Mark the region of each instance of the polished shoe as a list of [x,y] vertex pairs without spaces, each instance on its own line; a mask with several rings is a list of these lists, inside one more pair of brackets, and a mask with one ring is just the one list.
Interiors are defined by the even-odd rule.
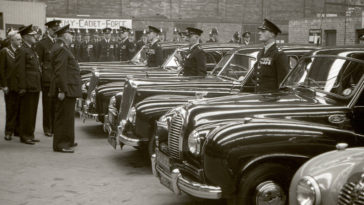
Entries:
[[44,132],[45,136],[50,137],[54,136],[53,135],[52,133],[48,132],[46,132],[45,134]]
[[70,146],[73,147],[77,147],[78,145],[78,143],[76,142],[72,145]]
[[26,139],[28,140],[20,140],[21,143],[33,145],[36,143],[34,142],[30,139]]
[[12,136],[7,134],[8,135],[5,135],[4,139],[7,141],[11,141],[12,140]]
[[74,153],[74,150],[71,148],[61,148],[63,149],[55,150],[55,152],[70,153]]
[[31,139],[32,142],[40,142],[40,140],[36,139]]

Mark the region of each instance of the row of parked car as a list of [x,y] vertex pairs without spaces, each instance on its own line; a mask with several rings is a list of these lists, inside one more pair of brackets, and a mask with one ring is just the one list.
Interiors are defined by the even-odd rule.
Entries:
[[113,147],[133,146],[143,151],[150,157],[153,174],[159,178],[160,182],[176,194],[185,193],[199,198],[216,199],[225,199],[232,204],[364,204],[364,149],[359,147],[364,146],[364,49],[359,47],[320,48],[306,45],[278,45],[289,58],[291,70],[281,85],[280,91],[275,93],[255,94],[253,84],[248,80],[262,45],[244,46],[233,44],[205,44],[200,47],[206,52],[209,74],[205,77],[185,77],[180,75],[182,69],[177,54],[185,55],[189,45],[170,43],[161,44],[165,61],[161,67],[149,68],[145,66],[145,56],[142,48],[136,55],[131,62],[87,64],[81,66],[84,72],[82,76],[84,95],[83,99],[78,99],[77,107],[83,119],[93,118],[103,123],[104,131],[109,134],[108,140]]

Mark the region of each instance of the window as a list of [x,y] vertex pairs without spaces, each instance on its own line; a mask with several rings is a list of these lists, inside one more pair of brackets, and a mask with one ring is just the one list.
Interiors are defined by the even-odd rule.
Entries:
[[3,14],[4,13],[0,12],[0,29],[3,30],[4,30],[4,25]]

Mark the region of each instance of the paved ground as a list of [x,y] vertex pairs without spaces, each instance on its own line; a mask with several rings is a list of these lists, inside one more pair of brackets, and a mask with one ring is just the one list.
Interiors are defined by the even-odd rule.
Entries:
[[197,200],[185,195],[177,196],[165,188],[159,182],[151,173],[149,163],[140,152],[132,148],[127,148],[123,150],[113,150],[107,141],[107,136],[102,131],[101,125],[91,120],[83,124],[80,119],[76,117],[76,140],[79,144],[74,154],[54,153],[52,149],[52,138],[45,137],[42,132],[41,119],[41,102],[38,111],[36,134],[36,138],[42,141],[34,145],[27,145],[19,143],[19,138],[14,138],[9,142],[3,139],[5,115],[3,92],[0,96],[0,205],[71,205],[75,204],[79,205],[130,204],[138,205],[143,204],[153,205],[184,204],[202,205],[207,204],[221,204],[222,201]]

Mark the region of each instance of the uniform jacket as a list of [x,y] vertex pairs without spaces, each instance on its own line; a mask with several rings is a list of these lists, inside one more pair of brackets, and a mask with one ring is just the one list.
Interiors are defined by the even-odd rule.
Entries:
[[8,87],[9,90],[16,91],[18,90],[18,84],[15,69],[15,61],[16,51],[10,46],[4,48],[0,50],[0,87]]
[[258,93],[270,92],[274,92],[278,90],[280,86],[280,84],[287,74],[289,70],[289,66],[288,59],[284,52],[278,50],[276,44],[273,44],[264,54],[262,50],[258,55],[257,61],[254,66],[253,74],[250,80],[252,80],[255,86],[255,92]]
[[193,46],[190,52],[187,56],[183,67],[184,76],[206,76],[206,56],[205,52],[201,49],[199,45],[194,45],[196,46]]
[[136,45],[137,43],[137,52],[145,45],[147,44],[143,41],[141,40],[140,40],[138,41],[137,41]]
[[15,62],[17,79],[18,83],[18,89],[25,89],[27,93],[28,92],[37,92],[41,91],[41,67],[40,63],[39,58],[35,50],[27,44],[23,42],[23,44],[18,50],[16,53],[16,57]]
[[48,36],[44,38],[35,45],[35,49],[37,52],[41,64],[42,72],[42,86],[47,87],[51,86],[50,85],[51,75],[51,67],[50,63],[51,63],[50,55],[51,49],[54,44],[54,40],[53,40]]
[[109,40],[109,42],[106,41],[106,39],[102,39],[99,44],[99,61],[114,61],[116,60],[115,55],[115,45],[113,41]]
[[128,52],[127,45],[128,39],[126,38],[119,42],[118,48],[117,51],[117,56],[119,61],[127,61],[128,59]]
[[80,52],[79,57],[81,62],[93,62],[97,60],[95,60],[96,52],[96,46],[91,42],[90,41],[86,42],[85,41],[81,43]]
[[137,48],[137,44],[135,42],[128,40],[126,42],[127,56],[127,60],[131,60],[137,52],[138,51]]
[[80,71],[77,60],[72,53],[70,49],[66,45],[63,39],[58,39],[51,52],[52,60],[53,76],[50,89],[50,96],[56,96],[60,92],[65,92],[66,97],[75,98],[82,96],[81,86]]
[[162,65],[163,61],[163,55],[161,47],[158,40],[151,45],[149,47],[147,51],[148,58],[147,61],[147,66],[150,67],[157,67]]

